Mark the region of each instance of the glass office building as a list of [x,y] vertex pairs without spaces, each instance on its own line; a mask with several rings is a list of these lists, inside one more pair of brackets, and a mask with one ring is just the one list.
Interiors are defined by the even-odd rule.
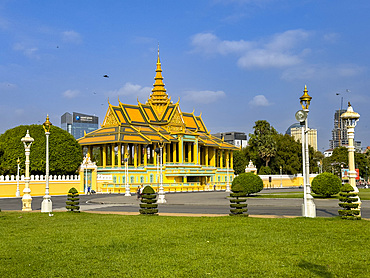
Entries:
[[74,112],[73,113],[73,114],[67,112],[61,116],[61,128],[66,131],[73,135],[75,139],[78,139],[84,136],[84,132],[89,133],[99,128],[98,122],[98,117],[93,115],[88,115],[80,113]]

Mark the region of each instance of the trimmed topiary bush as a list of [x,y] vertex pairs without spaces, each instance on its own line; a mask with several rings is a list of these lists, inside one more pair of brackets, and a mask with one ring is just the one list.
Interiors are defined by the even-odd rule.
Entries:
[[263,182],[261,178],[257,175],[253,173],[249,172],[251,173],[243,173],[234,178],[233,183],[232,181],[232,186],[239,184],[244,188],[244,192],[248,195],[260,192],[263,188]]
[[344,209],[337,210],[342,219],[353,220],[359,220],[361,219],[360,212],[359,203],[355,203],[358,201],[358,193],[353,191],[355,190],[353,188],[350,184],[346,184],[341,187],[339,195],[340,195],[339,200],[340,201],[339,206]]
[[70,212],[80,212],[79,199],[79,194],[76,188],[72,187],[69,191],[67,197],[66,205],[66,209]]
[[312,182],[311,187],[312,191],[316,194],[326,196],[324,197],[329,197],[336,194],[340,192],[341,186],[342,186],[340,178],[332,173],[325,172],[321,174],[320,174],[313,179]]
[[248,211],[246,201],[247,201],[246,194],[242,185],[238,184],[233,184],[231,188],[232,193],[230,193],[230,212],[229,216],[248,216],[247,211]]
[[140,214],[147,215],[157,215],[158,211],[157,207],[158,207],[157,201],[156,198],[157,197],[155,192],[153,188],[151,186],[147,186],[143,189],[142,193],[142,197],[140,207],[140,211],[139,209]]

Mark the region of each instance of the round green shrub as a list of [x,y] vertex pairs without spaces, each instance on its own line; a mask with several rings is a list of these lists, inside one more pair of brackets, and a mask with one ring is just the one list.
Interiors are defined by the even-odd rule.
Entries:
[[336,194],[340,192],[341,186],[342,186],[340,178],[333,174],[331,173],[325,172],[321,174],[320,174],[313,179],[312,181],[311,188],[314,193],[320,195],[327,197],[329,197]]
[[263,188],[263,182],[261,178],[257,175],[252,173],[243,173],[234,178],[234,179],[232,183],[232,186],[231,190],[234,191],[232,187],[238,184],[243,187],[243,192],[244,192],[248,195],[260,192]]
[[66,204],[66,209],[70,212],[80,212],[79,209],[80,209],[79,202],[79,194],[76,188],[72,187],[68,192]]
[[339,209],[338,212],[342,219],[353,220],[361,220],[360,211],[358,200],[358,196],[357,192],[353,192],[354,188],[349,184],[345,184],[340,188],[339,199],[340,201],[339,206],[343,209]]
[[157,215],[158,211],[157,206],[158,208],[158,206],[156,198],[156,194],[154,190],[151,186],[147,186],[143,189],[142,196],[139,212],[143,215]]

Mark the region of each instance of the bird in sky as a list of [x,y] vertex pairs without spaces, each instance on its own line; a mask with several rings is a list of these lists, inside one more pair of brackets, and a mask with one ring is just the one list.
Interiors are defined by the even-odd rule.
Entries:
[[109,76],[105,74],[103,77],[108,78],[109,78]]

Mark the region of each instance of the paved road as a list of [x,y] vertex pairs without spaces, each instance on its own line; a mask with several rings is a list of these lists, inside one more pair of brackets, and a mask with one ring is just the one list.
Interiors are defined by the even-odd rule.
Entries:
[[[229,212],[229,202],[227,198],[228,193],[220,191],[221,192],[204,192],[182,193],[174,193],[166,194],[167,203],[163,204],[159,204],[159,213],[176,213],[199,214],[210,214],[227,215]],[[127,197],[123,195],[113,194],[95,194],[93,195],[80,195],[80,199],[81,211],[121,212],[131,212],[138,213],[140,201],[134,196]],[[289,216],[301,216],[302,199],[283,199],[261,198],[248,198],[248,213],[251,215],[266,215]],[[338,215],[338,200],[319,199],[315,199],[317,217],[332,217]],[[4,198],[0,200],[0,208],[3,210],[21,210],[21,198]],[[65,206],[66,196],[53,196],[52,198],[54,211],[59,210],[65,210]],[[370,218],[370,201],[362,201],[362,218]],[[41,210],[42,197],[33,197],[32,206],[33,210]],[[294,191],[290,189],[270,189],[262,192],[275,192]],[[301,189],[295,189],[295,191],[301,191]]]

